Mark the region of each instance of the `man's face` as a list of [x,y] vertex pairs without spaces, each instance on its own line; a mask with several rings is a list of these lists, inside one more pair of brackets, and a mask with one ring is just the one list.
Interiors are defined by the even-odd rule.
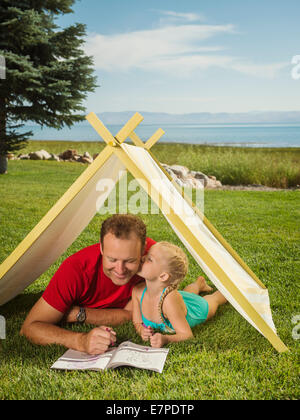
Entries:
[[127,284],[132,277],[136,274],[139,269],[142,255],[142,248],[140,239],[132,232],[128,239],[124,239],[118,238],[109,232],[103,237],[103,247],[100,245],[103,258],[103,270],[107,277],[109,277],[115,285],[121,286]]

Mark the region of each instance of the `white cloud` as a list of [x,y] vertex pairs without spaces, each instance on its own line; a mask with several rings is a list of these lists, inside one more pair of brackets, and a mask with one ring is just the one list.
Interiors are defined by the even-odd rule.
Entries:
[[151,30],[136,31],[127,33],[112,35],[92,34],[88,36],[86,46],[86,51],[88,55],[94,56],[95,66],[99,69],[111,71],[114,70],[128,70],[132,68],[136,68],[145,69],[153,67],[159,69],[161,62],[161,68],[168,72],[166,64],[169,60],[171,65],[178,60],[179,62],[189,57],[193,60],[194,55],[204,51],[206,52],[219,50],[223,48],[214,46],[210,47],[202,45],[201,42],[218,34],[233,33],[233,25],[181,25],[179,26],[167,26]]
[[[225,47],[205,44],[207,40],[220,35],[236,34],[235,28],[232,24],[220,25],[192,24],[170,24],[156,28],[112,35],[90,34],[87,38],[86,47],[86,54],[94,56],[94,64],[97,69],[111,72],[128,71],[134,69],[138,69],[146,71],[153,71],[180,77],[188,77],[192,73],[206,70],[213,67],[233,70],[245,74],[258,77],[273,78],[285,66],[290,63],[280,63],[262,64],[247,62],[245,59],[224,54]],[[169,11],[161,12],[166,16],[192,22],[200,19],[200,15],[189,13],[180,13]]]
[[182,13],[171,11],[157,10],[158,13],[163,16],[160,20],[161,24],[163,22],[169,21],[174,22],[187,22],[204,21],[206,17],[202,14],[192,13]]

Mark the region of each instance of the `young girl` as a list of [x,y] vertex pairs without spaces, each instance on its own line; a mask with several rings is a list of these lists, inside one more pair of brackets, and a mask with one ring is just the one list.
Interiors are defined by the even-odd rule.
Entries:
[[[141,270],[138,274],[145,278],[146,284],[141,283],[134,287],[132,295],[133,307],[133,322],[138,333],[145,342],[150,339],[151,347],[161,347],[170,342],[182,341],[194,337],[191,328],[212,318],[220,305],[227,302],[223,295],[218,291],[210,295],[202,297],[198,293],[212,290],[206,283],[204,277],[198,277],[197,281],[185,287],[184,291],[178,291],[177,287],[184,278],[188,270],[188,261],[186,255],[179,247],[167,242],[159,242],[152,246],[145,257]],[[158,329],[163,332],[172,332],[172,335],[164,335],[158,332],[154,333],[154,329]]]

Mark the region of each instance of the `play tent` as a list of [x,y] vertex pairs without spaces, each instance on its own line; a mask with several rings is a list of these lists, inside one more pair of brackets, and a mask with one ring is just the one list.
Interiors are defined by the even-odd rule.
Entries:
[[[114,137],[94,113],[90,113],[86,118],[106,143],[106,147],[10,255],[0,266],[0,306],[16,296],[41,275],[73,242],[94,216],[100,205],[104,203],[110,192],[127,170],[134,176],[160,209],[174,231],[208,277],[240,314],[254,327],[269,340],[272,345],[280,352],[288,350],[278,336],[272,319],[268,291],[252,271],[191,201],[183,195],[177,184],[170,178],[150,151],[151,146],[161,137],[164,131],[160,129],[144,144],[134,131],[144,118],[137,112]],[[108,179],[112,180],[105,192],[99,190],[97,186],[100,179]],[[135,145],[123,143],[129,136]]]

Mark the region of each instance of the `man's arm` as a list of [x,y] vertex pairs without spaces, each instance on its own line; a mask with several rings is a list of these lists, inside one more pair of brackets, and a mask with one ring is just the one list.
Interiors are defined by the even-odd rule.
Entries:
[[[101,309],[85,308],[86,314],[86,319],[85,323],[90,324],[97,325],[101,325],[106,324],[114,326],[119,325],[132,319],[132,313],[130,307],[130,303],[123,309]],[[78,306],[73,306],[66,316],[65,318],[66,322],[70,322],[71,323],[76,322],[76,317],[79,311],[80,307]]]
[[92,354],[100,354],[106,351],[112,342],[116,339],[115,334],[110,328],[106,327],[95,328],[88,333],[73,332],[62,328],[56,325],[56,324],[60,322],[64,314],[58,311],[50,305],[41,297],[33,307],[25,320],[20,332],[21,335],[25,335],[31,342],[41,345],[55,344],[59,344],[72,349],[85,352]]

